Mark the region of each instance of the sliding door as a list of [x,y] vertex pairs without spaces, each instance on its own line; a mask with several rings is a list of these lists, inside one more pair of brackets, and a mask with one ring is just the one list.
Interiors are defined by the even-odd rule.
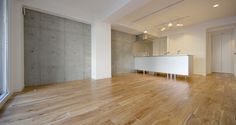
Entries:
[[232,32],[230,32],[222,34],[222,45],[221,43],[222,47],[222,72],[225,73],[233,73],[233,52],[234,54],[233,50],[234,46],[233,45],[233,36]]
[[233,73],[234,66],[233,65],[233,51],[234,49],[233,32],[229,31],[224,31],[226,32],[217,33],[212,36],[212,72],[225,73]]
[[212,42],[213,40],[212,45],[212,72],[221,72],[222,70],[221,66],[222,62],[222,55],[221,51],[222,53],[221,40],[221,35],[214,35],[212,38]]

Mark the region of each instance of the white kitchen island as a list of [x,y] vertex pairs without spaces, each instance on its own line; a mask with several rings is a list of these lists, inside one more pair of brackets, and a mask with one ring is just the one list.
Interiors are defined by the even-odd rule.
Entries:
[[[145,71],[163,73],[170,74],[171,78],[172,78],[173,74],[175,78],[177,74],[178,75],[189,76],[192,72],[192,56],[190,55],[167,55],[163,56],[151,56],[139,57],[135,57],[135,63],[134,70],[138,70]],[[167,76],[169,76],[168,74]]]

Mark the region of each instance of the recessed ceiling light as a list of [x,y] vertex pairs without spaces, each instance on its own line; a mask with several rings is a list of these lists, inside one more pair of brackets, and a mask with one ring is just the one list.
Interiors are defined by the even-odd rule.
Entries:
[[169,23],[168,26],[171,27],[174,25],[171,23]]
[[164,27],[160,30],[163,31],[167,29]]
[[146,30],[144,32],[145,34],[148,33]]
[[181,27],[184,25],[182,24],[178,24],[175,26]]
[[213,8],[215,8],[219,7],[219,4],[215,4],[214,3]]

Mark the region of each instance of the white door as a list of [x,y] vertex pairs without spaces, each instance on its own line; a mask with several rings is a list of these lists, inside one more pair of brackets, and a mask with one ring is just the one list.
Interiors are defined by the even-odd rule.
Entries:
[[233,36],[232,38],[233,34],[230,32],[228,33],[224,33],[222,36],[222,72],[225,73],[233,73]]
[[221,35],[213,35],[212,40],[213,41],[212,44],[212,72],[220,72],[222,71],[221,64],[221,55],[222,57],[221,53],[222,49],[221,51],[222,47],[221,49],[221,40],[222,42],[221,37]]
[[227,73],[233,73],[234,66],[233,65],[233,51],[234,47],[233,40],[233,33],[228,31],[227,32],[221,33],[216,34],[212,36],[212,72]]

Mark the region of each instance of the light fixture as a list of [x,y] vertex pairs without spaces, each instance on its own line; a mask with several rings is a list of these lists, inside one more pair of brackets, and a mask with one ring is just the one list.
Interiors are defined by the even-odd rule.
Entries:
[[179,23],[175,26],[180,27],[184,26],[182,25],[184,24],[179,24]]
[[174,24],[170,23],[169,22],[168,27],[172,27],[173,25]]
[[148,33],[146,29],[144,32],[145,34]]
[[219,4],[215,4],[214,3],[213,8],[215,8],[219,7]]
[[161,31],[165,31],[166,29],[164,26],[161,30]]

